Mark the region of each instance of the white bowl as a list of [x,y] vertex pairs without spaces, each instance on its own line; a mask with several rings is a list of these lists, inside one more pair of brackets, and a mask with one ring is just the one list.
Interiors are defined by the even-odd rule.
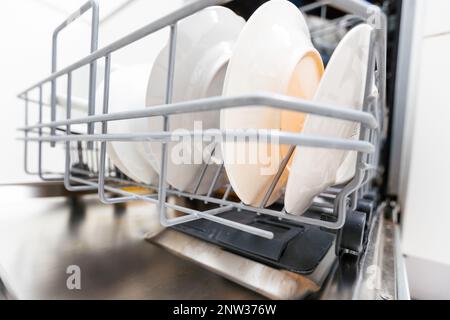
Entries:
[[[229,9],[222,7],[209,7],[181,21],[178,26],[173,94],[172,102],[177,102],[221,95],[227,65],[237,38],[246,22]],[[192,192],[204,167],[205,159],[202,160],[202,151],[208,145],[202,142],[197,143],[193,146],[180,147],[175,141],[168,144],[169,156],[167,175],[167,182],[178,190]],[[166,81],[167,77],[169,46],[167,45],[158,56],[153,68],[148,86],[146,102],[148,106],[161,105],[165,103]],[[194,125],[201,125],[202,129],[218,128],[220,121],[220,113],[216,111],[201,112],[169,116],[169,130],[193,130],[199,128]],[[154,168],[159,174],[160,170],[162,152],[161,143],[147,142],[144,147],[148,158],[154,159]],[[217,169],[217,165],[210,165],[196,193],[203,194],[208,191]],[[163,130],[163,117],[155,117],[148,120],[151,130]],[[184,161],[177,156],[179,151],[192,161]]]
[[[339,44],[331,58],[316,94],[315,101],[334,106],[347,107],[357,110],[361,110],[364,98],[369,53],[370,39],[372,29],[369,25],[363,24],[352,29]],[[313,202],[314,197],[336,183],[336,179],[344,180],[355,173],[350,170],[354,160],[354,155],[350,155],[339,177],[337,172],[350,152],[349,151],[328,149],[297,147],[294,158],[286,189],[285,202],[286,211],[291,214],[302,215]],[[308,114],[305,124],[304,133],[310,135],[338,138],[353,139],[358,131],[358,124],[353,122],[338,120]]]
[[[223,94],[229,96],[253,93],[262,91],[289,95],[305,99],[313,98],[323,72],[323,65],[320,55],[313,47],[304,17],[296,6],[286,0],[272,0],[261,6],[248,21],[239,38],[228,67]],[[260,206],[264,196],[271,184],[282,160],[286,156],[289,146],[280,146],[273,144],[264,145],[256,142],[226,142],[221,145],[226,171],[234,190],[242,201],[247,205]],[[302,131],[305,115],[297,112],[283,111],[267,107],[260,106],[221,110],[221,129],[273,129],[294,132]],[[270,205],[281,196],[281,189],[286,183],[288,170],[285,171],[266,205]]]
[[[151,68],[149,65],[138,65],[130,67],[124,67],[110,73],[109,113],[140,109],[145,107],[146,89]],[[107,148],[108,154],[113,163],[126,175],[137,182],[142,182],[148,184],[157,184],[158,175],[152,166],[148,158],[142,154],[141,142],[115,142],[108,143]],[[148,131],[148,124],[146,119],[134,119],[130,120],[112,121],[108,123],[108,133],[118,134],[129,133],[140,133]],[[102,82],[97,90],[97,107],[102,110],[104,83]]]

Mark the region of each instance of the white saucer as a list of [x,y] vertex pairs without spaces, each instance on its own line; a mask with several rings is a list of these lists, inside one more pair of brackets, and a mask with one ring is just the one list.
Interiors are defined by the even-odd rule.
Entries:
[[[354,28],[345,36],[336,49],[332,56],[316,94],[315,101],[331,105],[352,108],[356,110],[361,110],[364,98],[370,43],[372,29],[369,25],[363,24]],[[348,151],[340,150],[297,147],[287,185],[285,199],[285,208],[288,213],[299,215],[303,214],[312,203],[314,197],[336,183],[337,174],[347,155]],[[308,114],[305,124],[304,133],[310,135],[350,139],[358,133],[358,124],[346,121],[337,120]],[[350,155],[348,169],[354,161]],[[348,171],[344,170],[343,175],[349,175]],[[337,179],[347,178],[342,176]]]
[[[250,18],[240,36],[229,64],[223,93],[225,97],[260,92],[269,92],[289,95],[305,99],[313,98],[323,72],[323,65],[319,54],[313,47],[304,17],[296,6],[286,0],[272,0],[261,6]],[[247,205],[260,206],[264,196],[273,180],[281,162],[287,153],[289,146],[278,146],[269,142],[266,146],[259,142],[224,142],[222,146],[226,171],[234,190],[242,201]],[[282,111],[268,107],[258,106],[221,110],[221,129],[273,129],[294,132],[302,131],[305,115],[297,112]],[[266,205],[272,205],[281,195],[281,189],[286,184],[288,170],[285,171]]]
[[[221,95],[227,65],[237,38],[245,23],[243,19],[227,8],[221,7],[210,7],[181,21],[178,26],[174,83],[173,94],[173,102],[177,102]],[[180,191],[195,192],[194,188],[204,167],[204,161],[202,161],[202,149],[209,144],[199,142],[194,145],[178,148],[177,142],[170,142],[169,147],[169,157],[167,175],[167,182]],[[169,46],[167,45],[158,56],[154,65],[148,86],[146,106],[161,105],[165,103],[165,99]],[[204,130],[219,127],[220,115],[219,111],[210,111],[169,116],[170,130],[194,130],[194,123],[199,124]],[[147,142],[144,147],[148,157],[155,160],[154,170],[160,173],[161,155],[161,143]],[[196,193],[203,194],[208,191],[217,169],[217,165],[210,165]],[[148,119],[151,130],[162,130],[164,125],[161,117]],[[192,161],[184,161],[175,156],[181,154],[187,155]]]

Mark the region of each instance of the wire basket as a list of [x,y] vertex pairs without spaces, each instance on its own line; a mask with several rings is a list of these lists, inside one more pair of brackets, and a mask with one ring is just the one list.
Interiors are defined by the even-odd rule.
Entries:
[[[322,17],[326,17],[327,7],[332,6],[346,13],[343,17],[332,21],[325,27],[312,30],[313,41],[320,47],[320,37],[336,30],[359,21],[378,24],[372,33],[366,88],[378,87],[378,99],[367,88],[362,112],[270,93],[261,93],[230,97],[216,97],[178,103],[170,103],[173,86],[177,25],[179,21],[209,6],[225,4],[227,0],[200,0],[191,3],[159,19],[103,48],[98,49],[99,18],[99,6],[97,1],[89,1],[55,30],[53,37],[52,74],[18,95],[25,101],[25,127],[18,129],[24,132],[25,154],[25,171],[30,174],[37,175],[44,181],[62,181],[69,191],[97,191],[102,202],[112,204],[138,200],[149,202],[159,206],[161,225],[168,227],[199,219],[205,219],[269,239],[275,237],[271,232],[222,218],[219,214],[232,210],[239,210],[276,217],[281,220],[314,225],[333,230],[340,230],[345,223],[347,208],[355,207],[359,196],[369,190],[370,183],[377,173],[385,106],[386,68],[386,18],[379,8],[362,1],[349,0],[320,1],[299,9],[305,13],[314,10],[321,10]],[[349,150],[358,152],[355,176],[351,181],[339,187],[332,187],[320,196],[328,201],[316,201],[310,209],[320,214],[316,216],[309,215],[297,216],[286,213],[282,206],[265,208],[264,203],[259,207],[247,206],[232,196],[233,191],[229,182],[222,186],[217,186],[224,164],[219,165],[206,195],[196,193],[209,166],[205,164],[192,192],[182,192],[174,189],[166,184],[168,152],[167,144],[175,133],[168,130],[168,119],[171,115],[233,108],[244,106],[266,106],[283,110],[295,111],[359,123],[361,128],[359,140],[328,138],[287,132],[255,130],[255,136],[270,139],[276,138],[280,144],[289,145],[290,149],[282,163],[264,199],[269,198],[297,146]],[[141,110],[112,113],[108,112],[109,85],[112,55],[117,51],[164,28],[170,28],[170,49],[167,81],[166,104]],[[163,153],[158,183],[143,184],[130,181],[113,167],[106,151],[107,143],[112,141],[133,142],[146,140],[159,141]],[[57,72],[57,45],[59,33],[79,17],[92,10],[91,54]],[[73,103],[72,78],[73,73],[83,67],[89,67],[89,89],[88,116],[72,118]],[[165,130],[156,132],[114,134],[108,133],[107,127],[109,122],[163,116]],[[61,148],[64,160],[64,171],[59,173],[43,169],[44,155],[49,148]],[[57,79],[67,79],[66,113],[63,120],[57,120],[57,100],[56,87]],[[105,66],[104,79],[103,106],[95,106],[97,69],[100,60]],[[43,89],[45,85],[51,85],[50,122],[43,122],[44,106]],[[31,143],[37,143],[37,170],[33,173],[29,168]],[[196,209],[189,205],[194,199],[209,205],[207,210]],[[37,106],[37,122],[31,125],[31,105]],[[192,137],[205,138],[206,132],[193,131],[186,134]],[[184,215],[168,218],[167,210],[174,210]],[[239,138],[242,132],[232,130],[225,133],[229,136]],[[173,196],[188,200],[181,204],[168,200]],[[87,129],[84,134],[71,129],[82,126]],[[223,186],[223,192],[219,194],[213,191]],[[102,107],[102,114],[96,114],[96,108]],[[101,132],[96,132],[96,126],[100,126]]]

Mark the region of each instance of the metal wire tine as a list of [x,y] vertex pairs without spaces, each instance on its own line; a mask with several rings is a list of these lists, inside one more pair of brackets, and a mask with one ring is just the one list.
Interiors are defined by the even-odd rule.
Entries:
[[[21,98],[22,100],[27,101],[31,103],[37,104],[37,105],[39,104],[39,100],[37,99],[27,98],[26,95],[28,94],[28,90],[24,95],[25,96]],[[47,107],[51,107],[51,104],[47,102],[43,102],[43,105]]]
[[[71,151],[71,146],[69,141],[67,142],[66,143],[66,159],[65,168],[64,179],[65,187],[69,189],[70,191],[71,187],[70,185],[71,161],[70,155]],[[67,73],[67,99],[66,114],[66,118],[69,119],[71,118],[71,106],[72,84],[72,72]],[[67,124],[66,129],[66,134],[69,135],[71,130],[71,126]]]
[[[102,109],[103,114],[107,114],[109,109],[109,93],[110,87],[109,89],[110,83],[111,61],[111,57],[112,56],[108,55],[105,58],[105,67],[104,82],[103,103],[103,111]],[[103,120],[102,125],[102,133],[106,134],[108,130],[107,131],[108,122]]]
[[[300,145],[305,147],[335,149],[350,151],[356,151],[364,153],[371,153],[375,152],[375,147],[367,140],[363,140],[347,139],[307,135],[300,133],[283,132],[276,130],[269,133],[265,130],[261,130],[253,132],[245,132],[237,130],[227,130],[222,133],[230,137],[245,138],[252,136],[256,137],[261,136],[270,139],[279,139],[276,143],[288,145]],[[73,135],[69,136],[63,135],[58,135],[54,137],[49,136],[45,136],[41,138],[31,137],[27,139],[30,141],[56,141],[60,142],[71,141],[123,141],[127,142],[136,141],[145,141],[152,139],[164,143],[170,143],[172,137],[175,136],[178,138],[203,136],[195,132],[174,133],[169,131],[157,131],[159,132],[137,133],[115,134]],[[23,137],[19,137],[18,140],[23,140]]]
[[[200,219],[199,215],[198,214],[202,211],[191,209],[187,207],[172,203],[166,203],[166,208],[175,210],[185,214],[195,216],[194,220],[195,219]],[[217,214],[225,212],[231,208],[229,207],[219,207],[217,208],[205,211],[203,212],[209,214],[209,212],[212,212],[213,214]],[[171,222],[172,219],[167,220]],[[172,225],[174,224],[172,223],[168,222]]]
[[173,97],[173,86],[175,71],[175,64],[177,38],[178,27],[177,23],[170,26],[170,38],[169,61],[167,78],[167,82],[165,102],[167,104],[171,104]]
[[[211,197],[212,194],[219,178],[222,172],[224,167],[224,163],[222,163],[217,169],[214,177],[207,194],[207,197]],[[205,205],[206,204],[209,202],[205,201]]]
[[166,205],[167,207],[189,214],[186,216],[180,217],[168,220],[166,222],[168,226],[171,226],[195,220],[201,218],[215,222],[233,228],[258,236],[269,239],[273,239],[273,233],[268,231],[243,224],[216,216],[221,213],[226,212],[232,209],[232,206],[227,206],[209,210],[203,212],[194,210],[176,205],[167,203]]
[[223,201],[226,201],[232,189],[232,187],[230,183],[227,187],[227,188],[222,198]]
[[[79,162],[81,165],[83,162],[83,158],[80,154],[82,147],[79,142],[76,150],[72,150],[70,141],[65,142],[65,160],[64,181],[64,185],[67,190],[74,192],[96,190],[92,186],[88,186],[84,185],[80,186],[73,186],[71,182],[72,176],[71,178],[72,172],[76,170],[75,168],[71,168],[72,163],[71,158],[71,152],[78,152]],[[72,115],[71,113],[72,107],[72,74],[70,71],[67,75],[67,90],[66,113],[66,118],[70,119]],[[66,129],[66,134],[67,136],[71,135],[71,126],[67,124]]]
[[319,197],[327,199],[332,199],[332,200],[336,198],[337,195],[333,193],[328,193],[324,192],[326,193],[321,193],[319,196]]
[[261,208],[264,208],[267,204],[270,198],[283,173],[293,154],[295,152],[296,146],[290,146],[290,147],[287,154],[280,165],[280,166],[277,173],[274,178],[269,188],[265,194],[263,199],[260,205]]
[[361,22],[365,22],[365,20],[357,16],[353,15],[346,15],[346,16],[338,18],[335,19],[331,21],[330,25],[325,26],[311,30],[311,37],[318,37],[334,32],[336,32],[337,27],[346,28],[351,25],[356,21],[353,20],[357,20]]
[[[99,196],[102,201],[106,203],[110,203],[110,199],[106,196],[105,190],[106,156],[106,149],[107,143],[103,140],[100,147],[100,163],[98,183],[98,188]],[[109,109],[110,71],[110,64],[111,56],[109,55],[105,57],[105,68],[104,81],[103,104],[103,108],[102,113],[107,114]],[[101,124],[102,132],[103,134],[107,134],[108,130],[108,122],[104,120]]]
[[95,151],[94,155],[95,157],[94,164],[95,162],[95,173],[99,174],[98,173],[98,169],[99,157],[98,155],[99,151],[99,144],[97,140],[95,143],[94,149]]
[[[38,144],[38,174],[41,179],[45,181],[47,181],[46,177],[44,175],[42,165],[42,147],[43,143],[41,140]],[[42,86],[43,85],[39,86],[39,124],[43,123],[42,122],[43,114],[43,103],[42,105],[43,99]],[[43,137],[42,136],[43,131],[41,127],[38,131],[39,133],[39,137]]]
[[[107,180],[118,183],[124,184],[127,186],[141,187],[144,188],[149,189],[154,191],[158,191],[158,186],[150,185],[146,183],[141,183],[133,181],[131,181],[126,178],[123,178],[109,177],[105,180]],[[156,195],[157,197],[157,193],[152,193],[152,195]]]
[[352,209],[352,210],[356,211],[357,210],[358,202],[359,196],[358,198],[359,193],[359,189],[360,191],[361,187],[363,184],[361,183],[359,187],[351,193],[349,197],[350,199],[350,205]]
[[79,144],[79,145],[80,164],[82,164],[87,163],[88,159],[88,150],[84,145],[88,146],[88,141],[84,141]]
[[69,123],[73,124],[82,124],[107,121],[123,120],[161,116],[207,111],[218,111],[223,109],[234,108],[245,106],[252,107],[263,105],[281,110],[287,110],[317,115],[329,118],[349,121],[361,123],[363,126],[376,127],[379,125],[375,118],[369,113],[348,108],[338,107],[330,105],[272,93],[259,93],[229,97],[213,97],[161,105],[132,111],[125,111],[103,115],[99,115],[74,119],[40,124],[21,129],[33,129],[41,127],[55,127],[64,126]]
[[[170,42],[168,68],[167,78],[166,93],[165,101],[167,105],[168,104],[172,103],[173,94],[173,90],[175,71],[176,44],[177,40],[177,25],[176,23],[170,26]],[[167,143],[162,143],[162,154],[160,175],[159,182],[159,214],[162,225],[166,225],[167,223],[165,205],[167,197],[167,185],[166,181],[167,175],[168,151],[168,147]],[[169,118],[166,114],[163,118],[164,118],[164,124],[163,131],[168,132],[170,127],[169,124]]]
[[198,191],[202,181],[204,177],[209,166],[209,162],[211,159],[214,153],[217,146],[217,143],[216,143],[213,149],[210,154],[209,153],[208,159],[205,164],[204,164],[200,175],[199,176],[195,185],[194,192],[194,194],[197,194]]
[[[93,53],[98,50],[99,22],[100,24],[99,7],[97,1],[93,1],[92,8],[91,34],[91,46],[90,50],[92,54]],[[89,115],[95,115],[96,111],[95,105],[96,101],[96,87],[97,65],[97,60],[93,60],[90,65],[89,86]],[[93,134],[95,129],[94,124],[88,124],[88,134]],[[93,142],[88,142],[88,149],[91,150],[93,149]]]
[[111,160],[109,156],[108,155],[107,164],[108,162],[109,175],[112,176],[114,172],[114,167]]
[[[173,193],[174,194],[181,197],[188,198],[192,197],[193,199],[201,201],[206,201],[222,206],[231,206],[235,209],[239,211],[247,211],[255,213],[258,213],[283,219],[285,219],[299,223],[315,225],[329,229],[336,230],[342,228],[342,220],[338,219],[338,221],[334,222],[324,221],[311,218],[303,216],[299,216],[287,214],[274,209],[258,208],[251,206],[246,205],[242,202],[236,202],[220,198],[208,197],[200,195],[194,195],[184,192],[180,192],[178,191]],[[231,186],[228,187],[231,189]]]
[[[381,119],[383,119],[386,105],[386,74],[387,48],[387,18],[380,9],[378,12],[381,23],[381,28],[377,32],[377,46],[376,46],[378,54],[378,70],[380,71],[379,76],[379,95],[380,111],[383,112]],[[381,124],[383,126],[383,120]]]
[[[57,67],[58,39],[60,32],[80,17],[90,9],[92,9],[91,32],[91,45],[90,50],[91,54],[98,50],[99,13],[99,6],[97,0],[89,0],[54,30],[52,40],[52,74],[57,73]],[[88,115],[95,115],[95,103],[96,79],[97,61],[94,59],[90,64],[89,87],[89,102]],[[56,121],[56,114],[57,110],[56,105],[57,76],[51,79],[51,120],[52,122]],[[88,134],[92,134],[94,131],[94,125],[90,123],[88,125]],[[51,134],[53,137],[56,133],[56,128],[51,128]],[[93,145],[92,142],[88,143],[88,148],[92,149]],[[52,141],[50,146],[54,147],[56,143]],[[71,72],[75,69],[70,69],[67,73]]]
[[[28,163],[28,152],[29,142],[26,140],[25,139],[24,146],[24,171],[28,174],[34,174],[29,170]],[[29,109],[28,92],[26,92],[25,95],[25,126],[28,126],[29,122]],[[24,133],[25,138],[28,138],[29,134],[29,132],[27,129]]]
[[106,186],[105,181],[106,180],[105,175],[105,168],[106,148],[106,144],[102,142],[101,146],[100,163],[100,168],[99,172],[98,183],[94,185],[99,191],[99,195],[100,199],[103,203],[110,204],[117,204],[140,199],[137,195],[127,191],[123,197],[109,198],[106,195],[106,191],[121,195],[124,195],[121,189],[115,188],[108,186]]
[[[57,80],[56,78],[51,80],[51,120],[52,122],[56,121],[56,100]],[[57,36],[54,35],[53,39],[52,50],[52,73],[56,72],[57,64]],[[55,135],[56,131],[55,128],[51,128],[51,136]],[[51,146],[54,147],[56,143],[51,143]],[[42,86],[40,86],[40,91],[42,88]]]
[[313,3],[309,4],[299,7],[299,8],[302,12],[306,13],[315,9],[317,9],[327,5],[332,1],[330,0],[323,0],[321,1],[317,1]]
[[[212,221],[223,225],[255,235],[261,237],[268,239],[273,239],[274,235],[273,233],[268,231],[243,224],[219,217],[217,215],[231,210],[234,208],[231,206],[225,206],[203,212],[201,211],[194,210],[176,205],[172,204],[166,204],[167,207],[176,210],[186,213],[186,214],[194,216],[194,220],[200,218]],[[168,220],[171,226],[180,223],[170,223],[172,220]]]
[[74,159],[77,155],[75,147],[73,147],[71,141],[70,144],[71,142],[70,152],[70,161],[69,165],[73,164],[71,162],[72,160],[71,159]]
[[327,15],[327,6],[325,5],[321,7],[321,17],[322,19],[326,19]]
[[[149,196],[143,196],[136,194],[117,188],[116,188],[109,186],[105,186],[105,190],[109,192],[125,196],[122,198],[118,198],[112,199],[110,204],[116,204],[134,200],[144,200],[155,204],[158,200],[154,199],[153,195]],[[99,187],[99,183],[97,183],[94,181],[84,180],[86,179],[73,178],[74,181],[85,184],[89,186],[91,186],[96,189]],[[127,199],[129,200],[124,200]]]
[[94,144],[92,148],[92,149],[88,150],[90,149],[87,150],[89,156],[88,159],[89,159],[88,164],[89,170],[93,175],[94,173],[94,153],[93,155],[94,149]]
[[[336,199],[334,213],[337,218],[335,225],[341,228],[344,225],[347,213],[347,202],[348,196],[355,192],[361,187],[365,177],[366,172],[361,168],[366,158],[360,151],[357,156],[356,170],[354,178],[348,183],[338,195]],[[372,88],[373,75],[375,68],[374,42],[375,38],[375,33],[373,30],[371,36],[371,41],[369,49],[368,70],[365,81],[365,89],[363,107],[363,111],[367,111],[369,107],[369,99]],[[359,140],[368,141],[370,130],[366,126],[362,126],[360,132]],[[351,204],[353,209],[356,209],[356,198],[353,194]]]
[[327,188],[328,189],[324,192],[327,193],[336,195],[342,191],[342,188],[335,186],[334,186]]
[[[358,153],[357,160],[355,177],[346,187],[342,193],[337,197],[337,203],[340,207],[336,213],[342,219],[338,214],[346,214],[345,210],[346,202],[346,196],[351,195],[350,202],[352,210],[357,210],[358,192],[363,185],[368,173],[364,168],[365,163],[369,161],[369,155],[360,153]],[[374,78],[374,74],[376,66],[376,62],[375,45],[376,35],[375,31],[372,31],[370,38],[371,39],[369,49],[368,67],[365,82],[365,89],[363,107],[363,111],[367,112],[370,110],[370,106],[372,102],[371,96]],[[363,126],[360,131],[360,140],[370,141],[370,135],[373,130]]]
[[334,209],[332,206],[331,208],[323,206],[318,206],[314,204],[310,207],[310,210],[316,213],[325,214],[328,216],[333,216],[334,214]]
[[[100,199],[103,203],[110,204],[115,204],[122,203],[133,200],[137,199],[134,194],[124,196],[124,197],[109,198],[106,194],[106,190],[111,190],[109,187],[105,186],[106,176],[105,178],[106,168],[106,153],[107,141],[101,142],[100,155],[100,168],[98,178],[98,191]],[[103,95],[103,114],[107,114],[109,110],[109,100],[110,84],[111,62],[111,55],[107,55],[105,58],[104,90]],[[103,120],[102,125],[102,134],[107,134],[108,130],[108,122]]]
[[[312,207],[317,207],[333,209],[334,208],[334,204],[333,202],[335,199],[335,197],[327,197],[320,195],[321,196],[317,196],[313,201]],[[322,201],[317,201],[320,199],[322,199]]]
[[[91,34],[91,53],[95,52],[98,48],[99,13],[99,8],[97,0],[90,0],[83,5],[67,19],[54,30],[52,38],[52,67],[51,65],[52,74],[56,73],[57,69],[58,38],[61,31],[80,17],[90,9],[92,9]],[[95,81],[96,73],[96,62],[95,60],[91,63],[90,70],[90,79],[89,86],[90,84],[89,101],[89,115],[95,114],[95,91],[96,85]],[[56,104],[57,77],[51,79],[51,122],[56,121],[56,115],[57,111]],[[51,128],[51,134],[53,137],[56,133],[56,128]],[[57,144],[51,141],[51,146],[53,147]],[[94,132],[89,128],[88,133],[90,134]],[[91,113],[91,108],[94,108],[94,113]],[[68,73],[74,71],[70,69]],[[88,128],[93,125],[88,124]]]

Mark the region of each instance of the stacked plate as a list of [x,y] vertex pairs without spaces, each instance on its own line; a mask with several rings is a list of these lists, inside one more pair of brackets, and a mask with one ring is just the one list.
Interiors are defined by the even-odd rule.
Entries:
[[[298,8],[286,0],[272,0],[261,6],[247,22],[228,9],[221,7],[211,7],[180,21],[178,29],[172,102],[186,101],[216,96],[232,96],[260,92],[276,93],[357,110],[362,108],[365,91],[370,39],[372,28],[366,24],[359,25],[347,33],[334,52],[325,71],[320,55],[313,45],[305,19]],[[331,186],[349,181],[355,174],[356,153],[339,150],[297,147],[292,157],[289,146],[282,146],[272,141],[230,140],[205,142],[194,138],[168,142],[167,183],[181,191],[202,194],[207,193],[220,168],[224,164],[227,177],[236,194],[245,204],[260,207],[270,206],[283,196],[287,213],[301,215],[307,210],[316,196]],[[170,131],[175,133],[213,129],[246,131],[255,129],[276,130],[326,137],[359,139],[359,127],[355,123],[261,106],[243,107],[170,116],[168,120]],[[149,65],[121,68],[111,74],[110,112],[123,111],[144,106],[150,107],[164,105],[166,98],[166,88],[169,59],[169,45],[165,46],[154,61],[149,61]],[[108,143],[108,154],[116,166],[133,180],[150,184],[157,182],[162,160],[162,144],[156,141],[127,143],[115,142]],[[138,120],[111,122],[107,130],[111,133],[163,131],[164,122],[162,116]],[[287,158],[288,163],[275,187],[271,185]],[[175,137],[191,135],[176,134]],[[98,93],[103,92],[101,85]]]

